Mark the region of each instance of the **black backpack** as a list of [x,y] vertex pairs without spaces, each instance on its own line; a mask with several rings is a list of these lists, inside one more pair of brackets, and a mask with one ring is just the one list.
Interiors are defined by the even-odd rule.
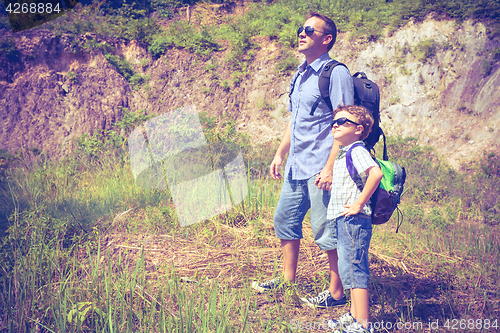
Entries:
[[[384,141],[383,160],[388,160],[385,135],[380,127],[380,112],[379,108],[380,102],[380,94],[378,85],[367,78],[367,75],[363,72],[357,72],[352,76],[354,85],[354,104],[366,107],[371,113],[374,119],[374,123],[371,131],[368,137],[364,140],[365,146],[370,152],[374,147],[378,141],[381,134]],[[338,65],[341,65],[347,68],[346,65],[332,59],[324,65],[319,78],[318,83],[321,96],[315,103],[311,109],[310,113],[312,116],[322,99],[333,112],[333,108],[329,95],[329,88],[331,71]],[[290,95],[291,96],[298,74],[297,72],[291,82]]]

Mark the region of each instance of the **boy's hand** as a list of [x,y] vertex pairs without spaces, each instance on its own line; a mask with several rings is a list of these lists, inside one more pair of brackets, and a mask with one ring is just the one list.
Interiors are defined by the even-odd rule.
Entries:
[[349,204],[344,205],[345,211],[340,214],[343,216],[348,216],[355,215],[361,212],[362,208],[362,206],[361,205],[357,203],[354,203],[349,205]]
[[376,190],[380,182],[383,177],[383,173],[379,167],[371,167],[367,170],[368,176],[367,181],[363,190],[355,203],[349,205],[349,203],[343,206],[347,209],[340,214],[343,216],[348,216],[358,214],[362,209]]
[[330,191],[331,190],[332,180],[332,176],[331,171],[327,168],[325,167],[318,176],[317,174],[315,184],[319,189]]

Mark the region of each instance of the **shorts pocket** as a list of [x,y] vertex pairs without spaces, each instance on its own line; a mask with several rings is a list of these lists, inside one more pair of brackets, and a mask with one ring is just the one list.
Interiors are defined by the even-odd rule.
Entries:
[[367,260],[369,246],[371,238],[372,231],[372,227],[371,222],[368,218],[360,218],[356,215],[353,220],[349,224],[349,229],[348,234],[350,235],[353,246],[352,264],[359,264]]

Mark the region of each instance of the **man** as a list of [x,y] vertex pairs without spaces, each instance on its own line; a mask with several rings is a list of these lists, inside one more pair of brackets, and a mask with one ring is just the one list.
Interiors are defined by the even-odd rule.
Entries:
[[[281,245],[283,256],[283,276],[261,283],[253,282],[252,287],[260,292],[277,288],[282,282],[295,283],[303,219],[307,212],[311,207],[311,224],[315,241],[319,247],[327,253],[331,280],[329,288],[315,297],[302,300],[310,307],[327,307],[345,304],[346,300],[338,272],[337,260],[336,226],[328,224],[326,216],[330,195],[333,165],[339,147],[334,142],[331,133],[331,123],[333,119],[333,112],[319,95],[318,79],[324,65],[331,59],[328,54],[336,39],[336,26],[332,20],[318,13],[311,13],[302,27],[298,29],[298,51],[305,56],[305,61],[299,66],[297,80],[292,80],[290,104],[291,117],[270,167],[270,173],[273,179],[281,179],[280,169],[285,155],[289,153],[285,169],[285,179],[274,217],[274,225],[277,237],[281,240]],[[354,88],[351,76],[346,66],[337,66],[331,71],[330,84],[330,99],[334,108],[340,105],[350,105],[354,103]],[[313,107],[318,100],[320,101],[316,108]]]

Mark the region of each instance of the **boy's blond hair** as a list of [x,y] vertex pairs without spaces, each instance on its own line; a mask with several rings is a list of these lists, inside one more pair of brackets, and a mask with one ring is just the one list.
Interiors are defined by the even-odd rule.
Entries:
[[364,127],[363,131],[360,137],[360,140],[364,140],[368,136],[371,131],[374,121],[372,114],[368,111],[365,107],[356,105],[344,105],[339,107],[333,111],[333,116],[342,111],[350,113],[358,118],[358,123]]

